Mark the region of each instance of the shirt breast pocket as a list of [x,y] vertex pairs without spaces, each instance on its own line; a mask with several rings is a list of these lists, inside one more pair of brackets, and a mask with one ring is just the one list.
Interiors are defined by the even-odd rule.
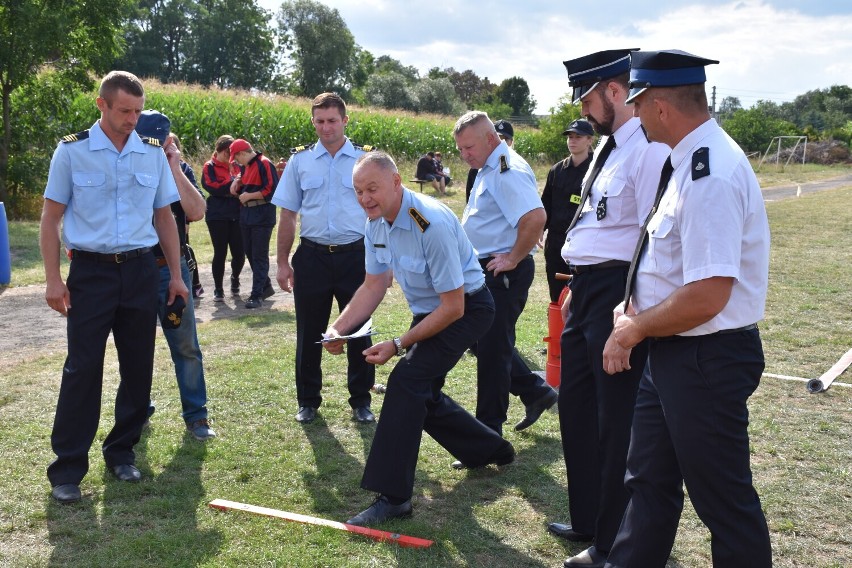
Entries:
[[318,189],[323,186],[323,178],[320,176],[304,176],[300,181],[300,186],[303,192]]
[[666,215],[655,215],[649,223],[647,229],[649,236],[649,257],[656,271],[661,272],[666,272],[671,269],[673,262],[673,232],[675,224],[674,218]]
[[72,172],[73,193],[73,197],[78,204],[85,207],[102,207],[107,197],[106,175],[102,172],[87,172],[79,171],[77,172]]
[[153,207],[154,198],[159,184],[159,177],[153,174],[142,172],[138,172],[134,174],[135,186],[132,196],[133,203],[138,207]]
[[430,284],[430,279],[426,269],[427,268],[425,259],[419,257],[405,256],[401,256],[398,263],[404,279],[407,284],[415,288],[427,288]]
[[[604,179],[599,187],[603,190],[603,195],[605,199],[605,209],[606,213],[604,217],[601,221],[602,225],[612,224],[622,218],[625,207],[624,202],[628,193],[624,191],[626,186],[626,181],[616,177],[609,177]],[[601,206],[600,201],[590,204],[595,211]]]

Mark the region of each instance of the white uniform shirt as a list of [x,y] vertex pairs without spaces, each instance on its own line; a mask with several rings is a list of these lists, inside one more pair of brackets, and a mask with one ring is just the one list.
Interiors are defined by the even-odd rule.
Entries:
[[[631,261],[640,233],[640,229],[652,207],[662,167],[671,150],[661,143],[649,143],[641,127],[640,119],[634,117],[621,126],[614,134],[616,144],[596,180],[582,210],[582,216],[567,236],[561,252],[566,263],[577,265],[589,265],[614,260]],[[597,219],[596,210],[603,196],[606,196],[606,215],[602,220]],[[595,162],[606,140],[602,139],[595,152],[595,159],[590,166],[586,178],[595,167]]]
[[[754,172],[740,148],[711,118],[688,135],[671,151],[673,174],[657,212],[649,224],[649,243],[639,260],[635,290],[632,301],[638,313],[660,303],[685,284],[713,277],[731,277],[735,279],[730,299],[720,314],[709,321],[680,335],[693,336],[746,326],[763,319],[768,280],[770,234],[762,194]],[[708,147],[710,174],[692,181],[693,153],[701,147]]]
[[[462,218],[462,225],[479,258],[486,258],[492,255],[510,252],[517,242],[517,228],[519,220],[528,212],[543,207],[538,192],[535,176],[527,162],[502,141],[488,157],[485,164],[478,173]],[[536,249],[533,245],[530,254]]]

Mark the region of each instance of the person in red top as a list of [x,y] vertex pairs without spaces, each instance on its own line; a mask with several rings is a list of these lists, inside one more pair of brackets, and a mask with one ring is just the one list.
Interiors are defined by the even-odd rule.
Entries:
[[239,222],[240,203],[238,197],[231,194],[230,189],[238,169],[233,173],[230,161],[230,147],[234,139],[226,134],[217,139],[213,156],[203,165],[202,186],[208,193],[206,214],[205,218],[213,247],[212,272],[214,283],[214,301],[224,301],[224,292],[223,283],[226,261],[229,247],[231,256],[231,293],[235,295],[241,290],[239,277],[245,262],[245,256]]
[[240,165],[241,172],[234,180],[230,189],[231,194],[237,196],[241,204],[240,215],[240,224],[245,252],[253,273],[252,292],[244,307],[251,309],[261,307],[264,299],[268,298],[275,293],[269,277],[269,243],[276,220],[276,208],[270,202],[278,182],[278,175],[274,164],[259,152],[254,151],[250,144],[244,139],[235,139],[230,146],[230,159]]

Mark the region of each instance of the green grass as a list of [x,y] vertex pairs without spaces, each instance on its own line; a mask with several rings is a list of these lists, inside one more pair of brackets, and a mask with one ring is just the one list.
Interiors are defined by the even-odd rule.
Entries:
[[[49,439],[63,358],[62,353],[8,363],[0,396],[0,566],[266,566],[297,567],[338,566],[531,567],[554,566],[582,549],[547,535],[546,521],[567,519],[567,489],[556,414],[546,413],[530,431],[505,433],[520,453],[517,462],[508,468],[458,472],[448,467],[453,458],[424,435],[415,485],[414,516],[383,528],[436,541],[426,550],[405,549],[328,529],[208,508],[209,500],[222,498],[342,521],[368,505],[371,497],[358,486],[374,428],[351,423],[345,384],[345,359],[326,356],[322,415],[312,426],[296,424],[293,367],[295,336],[292,312],[268,311],[235,319],[213,321],[200,326],[213,424],[221,436],[203,446],[183,431],[177,391],[166,346],[158,336],[153,396],[159,409],[137,449],[145,480],[137,485],[121,484],[105,474],[99,447],[110,426],[118,366],[112,349],[108,349],[101,427],[90,455],[91,468],[82,485],[84,501],[71,507],[53,504],[44,470],[52,458]],[[839,567],[852,565],[852,467],[852,389],[836,387],[821,395],[808,395],[802,383],[765,378],[750,403],[753,471],[770,527],[776,567]],[[771,281],[766,321],[761,324],[768,372],[805,377],[819,376],[850,347],[852,262],[852,192],[851,188],[768,204],[772,232]],[[518,347],[534,364],[544,365],[541,339],[546,333],[547,291],[539,254],[538,274],[519,328]],[[669,567],[710,566],[709,534],[687,505]],[[14,272],[30,283],[38,282],[39,259],[33,243],[37,229],[33,224],[11,223],[16,248]],[[373,320],[385,338],[406,328],[410,316],[398,288],[393,288]],[[449,377],[446,391],[468,408],[474,408],[475,361],[466,356]],[[209,266],[210,251],[203,225],[191,233],[203,266]],[[521,419],[523,407],[513,397],[508,423]],[[460,211],[464,188],[457,188],[450,205]],[[379,367],[377,382],[386,383],[389,367]],[[381,408],[380,394],[374,398],[374,409]]]

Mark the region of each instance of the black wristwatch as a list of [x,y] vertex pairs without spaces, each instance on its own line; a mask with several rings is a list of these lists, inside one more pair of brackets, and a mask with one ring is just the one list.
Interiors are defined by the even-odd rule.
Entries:
[[404,355],[406,351],[404,347],[402,345],[401,338],[397,337],[396,337],[392,340],[395,347],[397,356],[402,356]]

